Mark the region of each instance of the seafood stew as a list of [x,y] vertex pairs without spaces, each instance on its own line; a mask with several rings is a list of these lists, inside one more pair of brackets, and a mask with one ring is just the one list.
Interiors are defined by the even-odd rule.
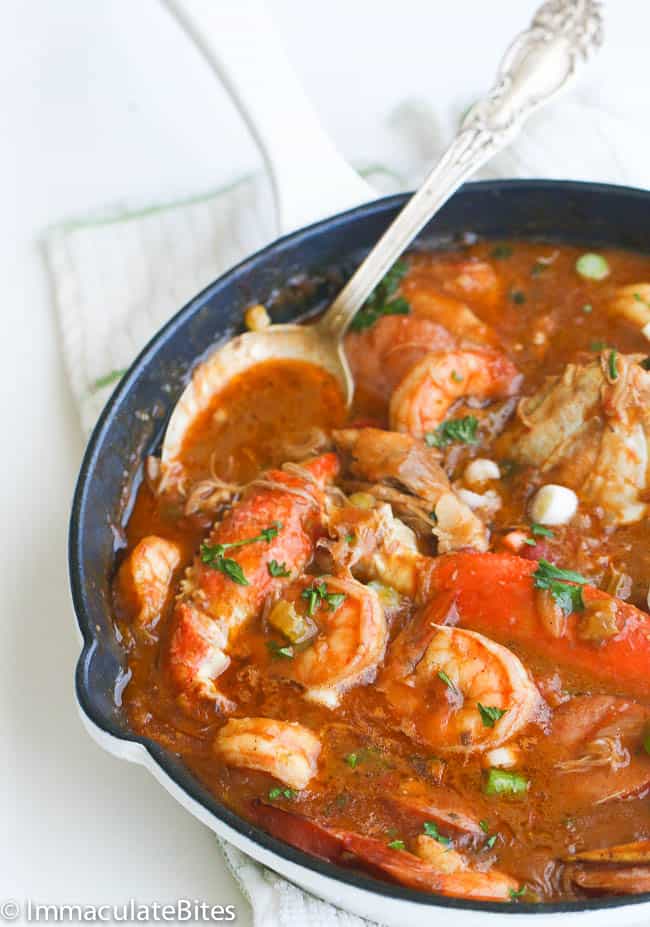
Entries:
[[113,585],[115,619],[128,654],[130,679],[122,698],[132,729],[175,752],[210,791],[242,817],[309,853],[423,891],[471,899],[540,902],[650,891],[650,618],[648,614],[648,481],[650,259],[631,253],[512,241],[476,243],[456,252],[407,254],[357,316],[346,346],[358,389],[349,414],[328,375],[299,361],[266,362],[236,377],[189,426],[174,460],[148,459]]

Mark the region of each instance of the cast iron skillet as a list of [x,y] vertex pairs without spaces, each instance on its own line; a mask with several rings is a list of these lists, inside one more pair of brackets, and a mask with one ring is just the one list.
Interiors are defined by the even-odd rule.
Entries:
[[[424,894],[321,861],[276,839],[234,814],[209,794],[175,756],[152,741],[132,734],[119,701],[124,682],[125,661],[112,624],[109,590],[121,529],[127,520],[133,495],[141,479],[143,456],[158,449],[168,417],[194,364],[212,347],[241,328],[242,310],[253,301],[264,303],[298,273],[326,280],[332,271],[351,270],[395,216],[407,197],[401,195],[385,198],[338,215],[284,237],[243,262],[208,287],[168,322],[136,359],[107,404],[89,441],[74,494],[69,536],[69,568],[74,607],[84,644],[76,669],[76,691],[80,708],[104,741],[140,743],[179,789],[214,817],[278,857],[344,883],[394,899],[401,899],[434,908],[450,908],[497,913],[544,914],[614,908],[650,901],[650,894],[540,905],[469,901]],[[455,194],[418,238],[419,245],[448,248],[467,233],[489,238],[517,238],[626,248],[650,253],[650,193],[636,189],[587,183],[544,181],[500,181],[467,184]],[[324,291],[317,286],[305,305],[289,307],[286,318],[317,308]]]

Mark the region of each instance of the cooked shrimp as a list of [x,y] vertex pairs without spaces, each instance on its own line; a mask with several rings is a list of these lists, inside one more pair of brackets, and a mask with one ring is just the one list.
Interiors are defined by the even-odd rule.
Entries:
[[640,365],[641,355],[623,355],[609,349],[602,352],[600,359],[583,365],[569,364],[560,376],[551,377],[538,392],[520,403],[517,424],[501,437],[499,453],[514,460],[537,467],[544,473],[553,469],[553,481],[575,490],[584,501],[602,508],[606,517],[614,524],[625,524],[639,521],[648,510],[643,495],[650,486],[650,373]]
[[503,288],[493,265],[487,261],[474,257],[462,258],[439,255],[435,260],[423,259],[416,254],[410,257],[410,273],[402,283],[402,293],[407,299],[411,294],[411,290],[417,292],[435,286],[439,290],[457,299],[468,300],[473,305],[487,309],[494,307],[500,300]]
[[407,626],[389,653],[387,664],[379,685],[400,717],[403,730],[411,737],[441,751],[469,753],[482,752],[510,740],[532,720],[540,703],[540,696],[523,664],[511,651],[481,634],[454,627],[425,623],[418,626]]
[[549,622],[545,606],[548,590],[536,588],[533,575],[540,568],[537,562],[506,553],[454,553],[430,561],[431,569],[426,575],[428,587],[433,591],[421,621],[441,621],[446,609],[460,625],[502,641],[510,641],[532,646],[536,652],[557,664],[589,672],[597,678],[618,686],[624,677],[626,689],[631,695],[650,696],[650,616],[630,604],[588,585],[581,586],[585,608],[567,615],[559,614],[557,623]]
[[[435,892],[452,897],[508,901],[519,888],[518,882],[509,876],[496,870],[481,871],[470,868],[461,855],[451,851],[451,862],[444,863],[438,854],[434,860],[434,850],[429,851],[429,861],[405,850],[392,849],[383,842],[374,838],[343,832],[342,837],[345,849],[353,853],[362,861],[380,869],[402,884],[418,889]],[[416,844],[417,851],[426,853],[420,840]]]
[[169,672],[189,708],[194,695],[218,701],[221,697],[213,680],[229,665],[228,644],[244,624],[258,612],[267,596],[288,584],[288,577],[270,574],[271,561],[283,564],[290,575],[300,573],[312,557],[317,536],[322,530],[325,501],[324,485],[336,475],[338,464],[335,454],[323,454],[290,471],[272,470],[253,482],[243,497],[214,528],[186,573],[174,613],[167,656]]
[[[341,694],[351,687],[370,681],[384,653],[387,635],[387,622],[376,591],[352,579],[342,579],[329,576],[322,576],[317,578],[305,578],[293,584],[284,593],[280,603],[291,603],[295,616],[313,621],[314,634],[304,649],[300,649],[289,659],[278,661],[277,672],[304,685],[306,699],[333,707],[339,703]],[[291,628],[286,632],[291,641]]]
[[142,628],[150,628],[158,621],[169,592],[173,573],[180,563],[181,553],[177,544],[160,537],[151,535],[141,539],[121,566],[117,578],[117,593],[120,600],[134,616],[135,624]]
[[382,317],[370,327],[360,332],[351,332],[346,336],[345,349],[357,390],[364,395],[382,403],[387,403],[394,389],[410,368],[430,352],[447,350],[455,347],[456,339],[441,325],[429,319],[414,316],[391,315]]
[[299,723],[279,721],[262,717],[230,719],[220,730],[214,742],[214,750],[228,765],[254,769],[268,773],[292,788],[300,790],[304,789],[317,772],[321,745],[319,739],[308,729]]
[[441,424],[455,401],[464,397],[473,397],[484,400],[502,398],[514,395],[519,388],[521,377],[512,362],[503,355],[489,350],[474,349],[441,352],[428,355],[411,369],[397,387],[390,401],[390,421],[392,430],[410,433],[416,437],[421,437]]
[[[433,864],[406,850],[390,848],[385,841],[328,826],[318,821],[258,801],[252,806],[256,821],[270,833],[307,852],[332,862],[348,861],[352,853],[356,862],[372,871],[381,870],[397,882],[420,890],[458,897],[491,900],[509,900],[519,887],[516,880],[496,870],[486,871],[471,868],[465,858],[450,850],[452,866],[439,859]],[[425,852],[420,841],[417,837],[413,844],[416,851]],[[429,852],[432,859],[435,850]],[[488,864],[483,860],[483,868]]]
[[429,448],[409,435],[372,428],[337,430],[333,435],[337,448],[348,456],[348,470],[354,476],[374,483],[383,483],[405,489],[424,503],[424,513],[434,513],[435,518],[430,517],[431,529],[438,540],[438,548],[441,553],[461,548],[487,549],[489,541],[488,532],[484,524],[456,494],[439,462],[440,456],[435,449]]
[[[414,315],[441,325],[457,339],[478,345],[492,344],[496,341],[494,332],[465,302],[469,295],[466,290],[463,294],[459,290],[455,296],[444,292],[438,281],[424,281],[421,276],[412,272],[402,281],[401,288],[402,294],[409,304]],[[478,304],[476,289],[471,302]]]

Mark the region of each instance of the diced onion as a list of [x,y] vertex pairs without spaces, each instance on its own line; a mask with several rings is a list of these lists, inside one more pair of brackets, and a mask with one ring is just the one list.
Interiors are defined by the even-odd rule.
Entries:
[[574,491],[567,487],[555,484],[546,484],[537,491],[530,507],[530,513],[533,521],[543,525],[562,525],[567,523],[575,516],[578,506],[578,499]]
[[599,281],[604,279],[610,274],[610,268],[605,258],[601,255],[594,253],[585,253],[577,259],[575,267],[578,274],[587,279]]

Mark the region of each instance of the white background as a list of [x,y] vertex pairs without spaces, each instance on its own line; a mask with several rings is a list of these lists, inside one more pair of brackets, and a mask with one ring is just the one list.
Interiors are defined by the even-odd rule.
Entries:
[[[79,725],[72,694],[73,669],[78,650],[68,596],[65,549],[69,505],[83,442],[61,365],[57,333],[39,241],[48,225],[114,202],[158,202],[213,188],[259,164],[256,152],[223,92],[156,0],[0,0],[0,300],[2,457],[0,487],[0,619],[0,729],[3,743],[0,764],[0,897],[90,903],[189,898],[240,905],[240,923],[250,923],[247,908],[222,863],[211,834],[177,806],[142,769],[117,762],[94,746]],[[524,0],[390,0],[271,0],[292,60],[340,149],[358,164],[376,161],[390,107],[409,96],[462,105],[489,83],[504,45],[528,20],[535,3]],[[614,99],[641,100],[647,91],[650,6],[645,0],[611,0],[607,44],[590,75]]]

